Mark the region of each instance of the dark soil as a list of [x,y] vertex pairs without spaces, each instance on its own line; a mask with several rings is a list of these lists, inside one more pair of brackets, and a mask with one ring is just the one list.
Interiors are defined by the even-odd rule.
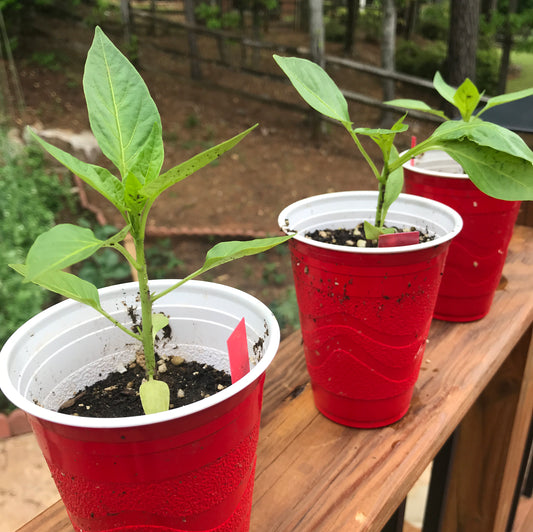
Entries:
[[[59,411],[71,415],[89,417],[102,417],[111,418],[144,415],[138,391],[145,376],[145,370],[134,361],[123,374],[117,372],[110,374],[107,378],[88,387],[63,405]],[[181,407],[215,394],[231,384],[231,377],[226,373],[207,365],[202,365],[195,362],[185,362],[179,357],[171,357],[171,360],[161,361],[165,368],[164,372],[159,371],[156,378],[167,383],[170,389],[170,409]]]
[[[379,245],[378,240],[374,240],[367,238],[365,233],[364,224],[360,223],[357,227],[348,229],[344,228],[332,230],[333,229],[326,229],[316,230],[305,235],[307,237],[319,242],[327,243],[341,246],[375,248]],[[422,232],[418,233],[418,243],[428,242],[434,240],[435,236]],[[402,228],[396,227],[389,229],[394,229],[396,233],[418,232],[415,227],[404,227]]]

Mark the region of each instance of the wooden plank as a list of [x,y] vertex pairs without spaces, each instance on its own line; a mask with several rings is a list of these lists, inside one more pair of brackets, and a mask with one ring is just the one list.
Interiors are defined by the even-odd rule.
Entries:
[[[531,327],[524,335],[463,420],[457,439],[449,498],[442,530],[448,532],[467,530],[472,532],[505,531],[531,416],[531,387],[533,359],[527,358],[531,337]],[[531,374],[525,375],[526,369]],[[527,414],[524,407],[528,407]]]
[[16,531],[19,532],[73,532],[74,530],[71,524],[62,501],[58,501],[31,521]]
[[518,508],[517,514],[513,528],[513,532],[531,532],[533,529],[533,498],[522,497],[519,503]]
[[533,408],[533,328],[529,329],[528,334],[524,335],[523,341],[513,351],[514,359],[517,366],[515,374],[515,388],[517,392],[517,401],[508,446],[502,452],[506,458],[502,474],[503,479],[499,488],[499,496],[496,506],[497,510],[494,522],[494,530],[506,531],[516,486],[516,480],[520,473],[521,462],[525,451],[530,424],[532,420]]

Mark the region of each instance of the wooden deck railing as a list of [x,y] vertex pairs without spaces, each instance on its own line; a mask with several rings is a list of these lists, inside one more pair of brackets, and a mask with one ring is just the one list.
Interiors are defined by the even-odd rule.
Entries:
[[[299,332],[283,340],[279,353],[267,373],[250,531],[255,532],[313,532],[401,530],[401,509],[408,492],[429,463],[437,457],[425,530],[484,532],[502,532],[512,525],[515,495],[533,409],[533,275],[533,228],[517,227],[510,248],[502,282],[489,315],[478,322],[457,324],[434,320],[410,411],[401,421],[383,429],[361,430],[344,427],[327,420],[315,409],[306,371]],[[59,502],[21,528],[19,532],[72,532],[63,504]]]

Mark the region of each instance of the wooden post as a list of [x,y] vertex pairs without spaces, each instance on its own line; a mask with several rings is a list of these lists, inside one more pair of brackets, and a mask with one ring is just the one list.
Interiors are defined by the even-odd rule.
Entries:
[[521,460],[524,451],[533,405],[533,359],[532,332],[531,326],[518,343],[461,423],[452,471],[449,496],[442,527],[442,532],[456,532],[466,530],[470,532],[505,532],[510,512]]
[[187,30],[187,36],[189,51],[190,67],[191,79],[198,80],[202,79],[202,73],[199,60],[199,55],[196,37],[196,33],[194,28],[195,24],[194,4],[194,0],[185,0],[185,15],[187,24],[190,26]]

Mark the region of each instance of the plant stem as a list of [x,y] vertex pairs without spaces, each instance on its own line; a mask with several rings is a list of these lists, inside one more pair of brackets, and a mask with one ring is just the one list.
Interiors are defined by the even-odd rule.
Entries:
[[445,150],[445,148],[429,137],[429,138],[412,148],[405,152],[404,154],[394,161],[390,163],[389,170],[389,174],[406,163],[411,159],[425,152],[435,150]]
[[376,227],[381,229],[383,226],[385,220],[383,218],[383,208],[385,197],[386,186],[389,174],[391,173],[387,164],[385,164],[383,171],[379,179],[378,194],[378,198],[376,211],[375,224]]
[[113,318],[113,317],[100,307],[95,309],[107,319],[120,329],[127,334],[137,340],[142,341],[142,339],[141,335],[137,334],[136,334],[131,330],[126,327],[121,323]]
[[[151,296],[148,284],[148,277],[145,264],[138,271],[140,302],[141,300],[142,326],[141,334],[146,365],[146,371],[149,377],[153,377],[155,366],[155,357],[152,330],[153,332],[152,317],[152,305]],[[136,245],[137,253],[137,257],[139,257],[139,248],[143,249],[142,242],[140,246]]]
[[362,145],[358,138],[356,133],[352,129],[350,124],[343,123],[344,126],[350,134],[360,152],[361,153],[372,170],[375,176],[379,180],[380,178],[380,174],[370,157]]
[[152,302],[153,302],[173,291],[186,282],[194,278],[200,273],[201,273],[201,270],[197,270],[185,278],[161,292],[156,294],[152,297]]
[[141,304],[141,311],[142,325],[141,336],[146,366],[146,372],[149,378],[153,377],[155,366],[155,356],[153,335],[152,306],[151,293],[150,295],[148,273],[146,264],[144,244],[146,229],[147,216],[153,202],[147,202],[142,214],[138,213],[139,218],[131,219],[131,233],[134,241],[138,276],[139,293]]
[[438,142],[434,140],[430,137],[416,146],[408,150],[404,154],[393,161],[385,159],[383,170],[381,174],[378,178],[379,185],[378,190],[378,197],[375,220],[375,227],[382,229],[385,221],[384,210],[385,196],[387,184],[390,174],[394,171],[400,168],[411,159],[420,154],[432,150],[443,149]]
[[140,266],[139,262],[131,255],[125,247],[118,243],[114,243],[111,247],[115,249],[120,253],[123,255],[123,256],[135,270],[139,270]]

